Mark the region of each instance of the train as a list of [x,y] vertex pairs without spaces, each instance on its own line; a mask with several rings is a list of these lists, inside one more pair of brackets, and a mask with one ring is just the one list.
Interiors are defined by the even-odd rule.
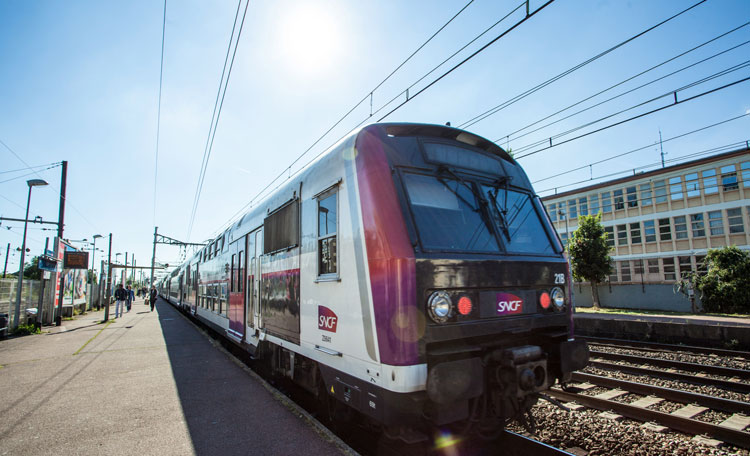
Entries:
[[526,412],[552,384],[569,382],[572,373],[588,364],[588,346],[573,335],[571,274],[563,246],[524,170],[502,147],[475,134],[448,126],[405,123],[376,123],[354,131],[285,182],[157,284],[160,295],[243,350],[275,376],[286,379],[311,393],[331,420],[349,420],[355,415],[393,438],[412,443],[428,437],[431,429],[458,428],[467,433],[500,429]]

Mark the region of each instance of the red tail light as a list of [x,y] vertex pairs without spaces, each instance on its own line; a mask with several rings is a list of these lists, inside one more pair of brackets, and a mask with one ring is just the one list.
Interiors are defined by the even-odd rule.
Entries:
[[546,292],[543,292],[540,297],[540,305],[541,305],[543,309],[547,309],[550,307],[551,301],[550,295]]
[[458,310],[461,315],[467,315],[471,313],[473,305],[471,300],[468,296],[464,296],[459,299],[458,304]]

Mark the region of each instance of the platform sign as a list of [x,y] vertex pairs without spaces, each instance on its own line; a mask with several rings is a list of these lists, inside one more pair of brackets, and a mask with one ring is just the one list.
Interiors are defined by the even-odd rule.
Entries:
[[57,261],[54,257],[45,255],[39,257],[38,267],[40,270],[54,272],[57,268]]
[[74,251],[64,251],[64,269],[88,269],[88,252]]

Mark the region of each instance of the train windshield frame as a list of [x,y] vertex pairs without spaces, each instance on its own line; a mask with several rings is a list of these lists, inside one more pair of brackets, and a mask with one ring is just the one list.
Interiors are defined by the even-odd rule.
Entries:
[[417,173],[409,171],[400,173],[416,232],[423,250],[435,252],[454,252],[488,254],[514,254],[552,256],[557,254],[543,224],[543,220],[533,202],[533,195],[510,187],[507,180],[499,180],[493,183],[481,182],[471,179],[466,179],[445,168],[438,175]]

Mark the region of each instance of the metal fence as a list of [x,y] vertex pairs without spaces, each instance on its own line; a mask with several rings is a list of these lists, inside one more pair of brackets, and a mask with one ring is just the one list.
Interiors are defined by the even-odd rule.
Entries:
[[[17,287],[18,283],[17,279],[0,279],[0,313],[6,313],[10,316],[15,311],[15,307],[17,292]],[[39,304],[39,300],[41,288],[41,282],[38,280],[23,280],[20,311],[23,317],[26,308],[36,308]]]

